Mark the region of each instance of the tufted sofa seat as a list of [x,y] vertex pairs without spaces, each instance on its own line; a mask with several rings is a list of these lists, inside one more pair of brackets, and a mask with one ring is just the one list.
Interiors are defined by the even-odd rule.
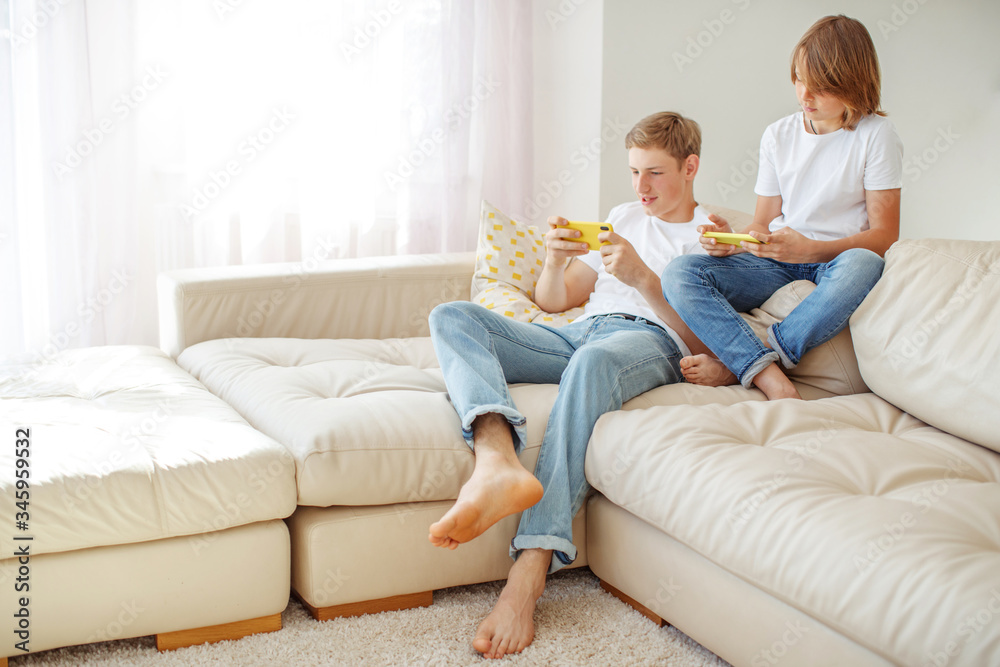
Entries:
[[[0,615],[9,620],[21,610],[20,595],[11,594],[19,575],[30,616],[29,643],[23,646],[31,651],[111,639],[156,634],[160,647],[175,647],[217,638],[235,638],[254,631],[280,628],[290,575],[289,538],[283,519],[295,509],[294,463],[284,448],[246,423],[235,411],[154,347],[108,346],[58,352],[49,358],[13,357],[0,362],[0,421],[11,439],[16,429],[29,429],[27,467],[15,463],[13,446],[0,452],[0,515],[11,518],[25,510],[27,529],[14,536],[9,524],[2,539]],[[27,504],[15,507],[15,470],[28,470]],[[0,636],[0,657],[23,654],[15,644],[24,639],[9,631]],[[10,557],[26,546],[31,554],[27,561]]]
[[867,384],[877,392],[806,401],[744,402],[728,406],[675,406],[606,414],[597,423],[587,458],[587,476],[601,493],[588,508],[590,567],[606,582],[657,618],[666,619],[734,664],[819,664],[1000,665],[1000,363],[995,332],[1000,322],[994,306],[1000,287],[1000,244],[928,240],[899,242],[889,250],[884,276],[850,321],[859,367]]

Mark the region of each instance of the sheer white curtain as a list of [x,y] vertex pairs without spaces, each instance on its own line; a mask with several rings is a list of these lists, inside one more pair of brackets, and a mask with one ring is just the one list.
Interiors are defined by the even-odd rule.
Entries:
[[0,64],[0,113],[4,120],[0,148],[2,224],[0,235],[3,307],[0,341],[4,353],[24,351],[43,357],[69,347],[126,343],[156,344],[155,275],[174,268],[386,254],[465,250],[474,248],[479,202],[484,197],[514,212],[531,195],[531,11],[527,0],[313,0],[236,2],[79,0],[64,4],[14,0],[4,13],[11,26]]

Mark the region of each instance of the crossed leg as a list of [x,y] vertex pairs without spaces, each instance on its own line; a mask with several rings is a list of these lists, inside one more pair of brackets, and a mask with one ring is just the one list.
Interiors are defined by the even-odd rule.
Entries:
[[496,413],[487,413],[476,418],[473,425],[476,458],[473,474],[462,488],[454,505],[441,519],[430,526],[429,539],[433,545],[452,549],[479,536],[495,523],[508,515],[523,511],[537,503],[543,495],[543,486],[532,473],[525,469],[516,456],[509,424],[504,417]]

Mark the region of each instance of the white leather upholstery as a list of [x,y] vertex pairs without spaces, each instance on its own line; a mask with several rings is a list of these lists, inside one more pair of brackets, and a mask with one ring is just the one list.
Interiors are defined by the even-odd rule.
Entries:
[[[383,340],[230,339],[204,342],[184,350],[177,362],[243,415],[254,427],[285,445],[296,459],[298,504],[325,507],[339,505],[380,505],[454,499],[465,480],[471,475],[474,458],[461,436],[459,419],[449,400],[429,337]],[[557,394],[557,385],[515,385],[510,389],[514,401],[527,418],[528,443],[520,458],[529,470],[534,468],[549,412]],[[684,384],[652,390],[623,406],[626,410],[651,404],[761,400],[763,394],[737,387],[711,389]],[[830,395],[804,385],[800,388],[808,398]]]
[[427,317],[432,307],[443,302],[468,299],[475,258],[475,252],[317,261],[313,256],[301,262],[192,269],[169,272],[158,276],[160,347],[175,359],[184,348],[208,340],[228,338],[267,337],[298,338],[401,338],[429,335]]
[[1000,242],[976,242],[927,239],[897,243],[887,252],[885,273],[851,320],[861,372],[869,386],[882,397],[919,418],[942,429],[1000,452],[1000,317],[997,309],[1000,298]]
[[607,414],[598,421],[587,457],[587,478],[612,502],[649,523],[722,568],[888,659],[903,664],[924,664],[929,652],[943,651],[954,641],[961,651],[949,664],[988,665],[1000,656],[1000,635],[992,631],[971,632],[964,619],[1000,613],[1000,459],[993,452],[928,426],[870,393],[815,401],[742,402],[731,406],[677,406]]
[[[250,427],[231,407],[208,391],[158,349],[146,347],[111,346],[64,351],[45,361],[10,357],[0,364],[0,424],[31,427],[29,534],[33,535],[32,553],[41,554],[199,534],[288,516],[295,508],[294,463],[282,446]],[[13,518],[15,509],[13,446],[0,448],[0,515]],[[4,554],[12,554],[10,529],[3,536]]]
[[[208,534],[36,555],[30,558],[30,650],[34,652],[60,647],[198,628],[254,619],[283,612],[289,599],[289,533],[283,521],[274,519]],[[9,621],[20,608],[13,587],[18,571],[17,559],[0,560],[0,616],[5,620],[0,638],[0,656],[20,656],[24,653],[13,645],[18,641]]]
[[[452,505],[451,500],[366,507],[300,507],[288,521],[292,542],[292,588],[313,607],[327,607],[507,578],[512,562],[507,551],[520,519],[520,513],[506,517],[477,538],[455,550],[437,548],[429,544],[427,527],[439,519]],[[582,509],[573,522],[573,540],[579,551],[572,567],[587,566],[586,520]]]
[[[209,341],[186,349],[177,362],[244,415],[252,425],[285,445],[297,463],[298,504],[325,507],[335,505],[376,505],[454,499],[465,480],[471,475],[474,457],[462,438],[458,416],[449,402],[429,337],[398,340],[322,340],[246,339]],[[528,445],[521,457],[527,469],[533,469],[548,413],[556,395],[556,385],[526,385],[514,388],[511,395],[527,416]]]
[[891,662],[854,642],[808,614],[736,575],[676,540],[659,528],[630,513],[598,494],[587,504],[588,563],[592,571],[602,580],[631,596],[638,602],[734,666],[763,667],[785,665],[816,667],[887,667]]

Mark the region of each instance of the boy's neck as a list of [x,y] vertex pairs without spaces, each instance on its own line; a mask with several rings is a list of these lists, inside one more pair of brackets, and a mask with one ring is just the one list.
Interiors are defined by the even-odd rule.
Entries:
[[814,121],[804,117],[804,126],[807,133],[819,135],[829,134],[835,132],[843,127],[843,122],[839,120]]
[[694,218],[694,212],[698,204],[692,197],[688,197],[671,210],[657,217],[661,221],[669,223],[686,223],[691,222]]

